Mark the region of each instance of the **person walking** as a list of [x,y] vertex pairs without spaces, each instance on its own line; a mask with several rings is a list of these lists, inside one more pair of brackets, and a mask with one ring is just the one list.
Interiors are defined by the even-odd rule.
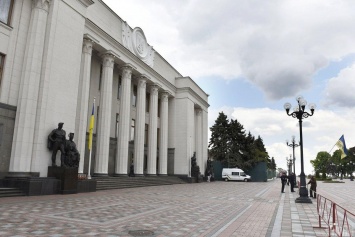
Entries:
[[316,180],[314,176],[312,176],[310,180],[307,184],[310,184],[310,197],[316,198],[316,190],[317,184]]
[[287,182],[287,177],[285,172],[282,172],[282,175],[280,176],[282,185],[281,193],[284,193],[284,189]]
[[295,181],[295,175],[292,171],[288,177],[288,183],[290,186],[291,193],[292,192],[296,192],[294,191]]

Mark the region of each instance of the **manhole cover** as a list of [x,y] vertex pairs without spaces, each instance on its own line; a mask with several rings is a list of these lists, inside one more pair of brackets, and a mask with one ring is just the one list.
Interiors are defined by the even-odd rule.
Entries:
[[133,231],[129,231],[128,233],[133,236],[150,236],[154,234],[154,232],[149,230],[131,230]]

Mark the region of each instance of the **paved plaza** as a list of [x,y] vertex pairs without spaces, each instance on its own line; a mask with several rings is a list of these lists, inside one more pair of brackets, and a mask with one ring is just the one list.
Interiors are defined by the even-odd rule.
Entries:
[[[185,237],[206,236],[210,237],[219,236],[328,236],[324,229],[314,228],[318,225],[318,221],[315,198],[313,204],[296,204],[294,200],[298,197],[297,192],[291,193],[288,187],[284,194],[280,193],[281,184],[279,179],[266,182],[218,182],[191,184],[183,184],[123,189],[66,195],[59,195],[0,198],[0,236],[48,236],[52,237],[71,236],[120,236],[124,237],[139,236],[161,237],[166,236],[172,237],[179,236]],[[326,184],[318,181],[319,194],[323,195],[354,211],[355,182],[346,181],[342,184]]]

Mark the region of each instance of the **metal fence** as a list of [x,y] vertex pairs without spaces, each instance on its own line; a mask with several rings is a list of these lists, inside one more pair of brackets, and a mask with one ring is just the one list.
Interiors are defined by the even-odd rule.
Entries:
[[[319,221],[319,226],[315,228],[328,228],[328,236],[350,237],[355,236],[355,215],[337,204],[330,200],[318,194],[317,197],[317,211],[319,218],[318,223]],[[322,227],[322,223],[325,223],[326,227]]]

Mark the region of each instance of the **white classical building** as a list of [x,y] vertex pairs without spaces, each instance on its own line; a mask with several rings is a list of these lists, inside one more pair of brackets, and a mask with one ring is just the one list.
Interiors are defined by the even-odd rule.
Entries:
[[95,117],[94,138],[91,163],[91,176],[127,176],[130,167],[133,163],[135,175],[189,175],[190,160],[194,153],[202,174],[205,169],[207,157],[207,139],[208,95],[189,77],[183,76],[149,45],[142,29],[138,27],[133,29],[104,3],[100,0],[0,0],[0,177],[47,176],[48,167],[51,163],[51,152],[47,147],[47,138],[49,133],[56,128],[59,122],[63,122],[66,133],[74,132],[74,140],[81,155],[79,173],[88,173],[89,162],[88,139],[88,126],[95,97]]

